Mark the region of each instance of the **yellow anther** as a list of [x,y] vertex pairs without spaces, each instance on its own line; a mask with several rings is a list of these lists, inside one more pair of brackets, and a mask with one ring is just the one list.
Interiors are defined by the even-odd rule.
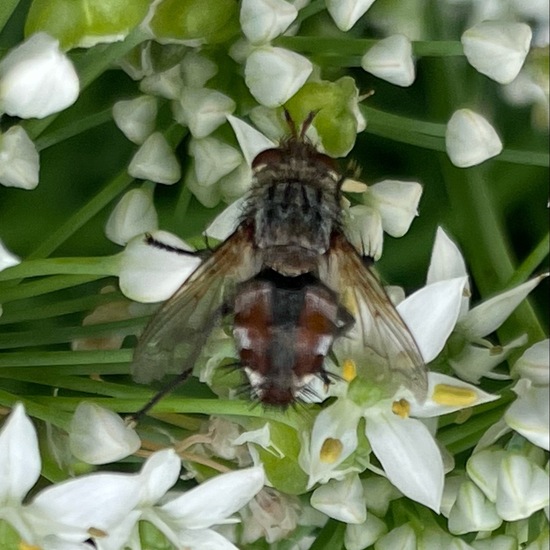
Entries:
[[100,529],[94,527],[90,527],[88,530],[88,534],[93,537],[102,538],[107,536],[109,534],[104,531]]
[[443,384],[437,384],[434,389],[432,397],[433,401],[441,405],[448,406],[467,406],[477,402],[477,396],[476,392],[468,388]]
[[18,545],[18,549],[21,550],[40,550],[42,549],[38,546],[25,543],[27,542],[20,541]]
[[320,461],[324,463],[331,464],[335,463],[341,455],[343,450],[343,446],[342,442],[338,439],[330,438],[326,438],[321,446],[320,455]]
[[347,359],[343,361],[342,370],[342,376],[345,381],[350,382],[357,376],[357,371],[355,362],[351,359]]
[[405,399],[403,398],[398,401],[394,401],[392,405],[392,412],[402,418],[408,418],[410,414],[410,403]]

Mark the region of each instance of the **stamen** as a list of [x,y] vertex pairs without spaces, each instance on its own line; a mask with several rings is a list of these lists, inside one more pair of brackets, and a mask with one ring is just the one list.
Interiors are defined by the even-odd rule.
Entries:
[[20,541],[18,545],[18,550],[41,550],[41,548],[39,546],[27,544],[26,542]]
[[394,401],[392,405],[392,412],[402,418],[408,418],[410,414],[410,403],[405,399],[403,398],[398,401]]
[[90,527],[87,532],[92,537],[97,537],[102,538],[107,536],[109,534],[104,531],[100,529],[94,527]]
[[470,405],[476,402],[477,398],[477,394],[471,389],[467,388],[442,384],[437,384],[434,389],[432,397],[433,401],[441,405],[450,406],[463,406]]
[[354,291],[348,287],[344,290],[342,298],[342,302],[345,308],[355,317],[357,316],[358,312],[357,301],[354,294]]
[[320,452],[320,461],[324,463],[331,464],[335,463],[341,455],[343,450],[343,446],[342,442],[338,439],[330,438],[326,438],[323,443]]
[[343,361],[342,370],[342,376],[345,381],[350,382],[357,376],[357,371],[355,362],[351,359],[347,359]]

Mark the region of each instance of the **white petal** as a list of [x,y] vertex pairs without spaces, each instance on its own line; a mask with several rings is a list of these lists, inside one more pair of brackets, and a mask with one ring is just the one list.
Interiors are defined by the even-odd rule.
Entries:
[[512,430],[508,427],[503,418],[501,418],[486,430],[479,440],[475,448],[474,449],[474,453],[480,452],[482,450],[486,449],[491,446],[495,443],[502,437]]
[[34,144],[25,131],[21,126],[16,125],[12,127],[3,134],[0,134],[0,183],[8,187],[16,187],[29,190],[33,189],[38,185],[39,179],[39,155]]
[[359,524],[365,521],[367,513],[361,482],[357,474],[351,474],[340,481],[332,480],[316,489],[311,496],[310,503],[314,508],[322,512],[332,518],[345,523]]
[[348,219],[346,221],[347,235],[351,243],[361,255],[371,257],[376,261],[382,256],[383,242],[383,232],[382,219],[378,210],[372,207],[363,204],[353,206],[346,210]]
[[0,63],[0,111],[23,118],[42,118],[66,108],[76,101],[79,91],[79,80],[75,70],[70,60],[59,48],[59,41],[42,32],[33,35],[8,53]]
[[442,495],[444,480],[443,464],[441,454],[434,440],[426,427],[420,421],[410,418],[401,418],[388,411],[376,411],[367,409],[366,420],[366,435],[374,453],[380,461],[389,480],[406,496],[439,512]]
[[532,34],[530,27],[524,23],[485,21],[465,31],[461,38],[465,55],[471,65],[483,74],[502,84],[510,83],[515,79],[522,67],[529,50]]
[[369,49],[362,58],[361,65],[364,70],[376,76],[393,84],[404,87],[410,86],[415,81],[415,67],[412,55],[412,46],[410,40],[405,36],[400,34],[396,34],[381,40]]
[[426,363],[432,361],[440,352],[443,348],[456,323],[460,310],[464,287],[466,283],[467,277],[459,277],[453,279],[437,282],[424,287],[410,296],[398,305],[397,309],[414,337]]
[[258,102],[269,107],[276,107],[280,106],[293,96],[307,80],[313,69],[311,62],[302,56],[286,49],[267,46],[263,46],[253,51],[246,60],[245,71],[245,82],[251,93]]
[[467,272],[464,259],[457,245],[447,234],[441,227],[438,226],[432,252],[430,265],[428,270],[427,281],[429,283],[459,277],[466,276]]
[[10,267],[17,265],[21,262],[20,258],[9,251],[0,239],[0,272]]
[[[150,245],[141,237],[137,237],[130,241],[121,255],[119,278],[119,284],[122,292],[131,299],[148,303],[162,301],[172,296],[175,292],[199,265],[201,261],[198,257],[192,255],[180,254],[165,250]],[[188,245],[173,235],[165,232],[157,231],[152,234],[153,238],[170,246],[190,250]]]
[[197,182],[206,186],[214,184],[221,178],[236,168],[242,162],[242,157],[238,150],[216,138],[210,137],[199,139],[191,139],[189,146],[189,154],[195,158],[194,167]]
[[299,457],[299,463],[303,470],[309,475],[308,488],[312,487],[318,481],[325,482],[334,477],[341,478],[337,469],[340,464],[357,449],[357,425],[361,412],[358,406],[348,399],[340,398],[336,402],[322,410],[316,418],[311,433],[309,446],[303,445]]
[[445,483],[443,492],[440,512],[444,517],[448,518],[451,510],[455,503],[458,495],[458,492],[462,484],[466,479],[464,475],[453,475],[445,477]]
[[505,292],[499,294],[475,307],[467,313],[468,314],[459,321],[460,332],[466,336],[469,340],[474,340],[487,335],[495,331],[509,316],[514,310],[543,279],[547,277],[546,273]]
[[208,208],[212,208],[220,202],[221,198],[221,192],[218,185],[211,185],[207,186],[202,184],[197,181],[194,167],[190,167],[185,176],[185,185],[204,206]]
[[497,133],[488,121],[480,115],[469,109],[461,109],[454,112],[447,125],[445,139],[447,152],[451,161],[455,166],[463,168],[479,164],[499,154],[502,150],[502,143]]
[[493,401],[500,398],[500,396],[487,393],[481,390],[477,387],[461,380],[436,372],[428,372],[428,397],[424,403],[420,405],[414,401],[411,401],[410,415],[415,417],[424,418],[439,416],[470,407]]
[[194,50],[189,50],[185,55],[180,65],[180,68],[183,84],[190,87],[203,88],[210,79],[218,73],[218,66],[211,60],[203,55],[199,52]]
[[140,448],[141,441],[135,430],[126,425],[120,416],[109,410],[89,402],[83,402],[78,405],[72,418],[69,433],[69,441],[70,449],[75,457],[89,464],[104,464],[117,461],[132,454]]
[[377,541],[376,546],[376,550],[418,550],[417,539],[415,532],[409,523],[405,523],[389,532]]
[[154,453],[145,461],[139,474],[140,480],[140,504],[142,507],[149,506],[154,504],[165,495],[168,490],[175,484],[178,479],[181,468],[181,461],[173,449],[168,448]]
[[222,522],[243,507],[263,488],[265,481],[265,475],[262,467],[252,467],[219,475],[207,481],[169,502],[161,506],[162,511],[166,513],[175,521],[183,527],[195,529],[203,529]]
[[221,212],[209,225],[204,232],[205,235],[223,241],[229,237],[236,229],[242,217],[244,204],[246,199],[243,197],[234,202]]
[[516,521],[530,517],[535,512],[547,506],[550,500],[550,482],[548,474],[539,466],[529,461],[527,457],[517,454],[509,454],[501,463],[498,477],[497,488],[496,508],[500,517],[507,521]]
[[409,182],[393,180],[385,180],[369,187],[367,192],[370,204],[378,208],[381,217],[383,230],[387,233],[396,238],[401,237],[408,231],[413,220],[418,214],[417,208],[422,194],[422,186],[416,182]]
[[251,43],[256,44],[267,43],[285,31],[295,19],[298,13],[296,7],[289,3],[283,0],[243,0],[241,4],[240,21],[242,31],[246,37]]
[[497,492],[497,484],[501,462],[508,454],[507,450],[495,448],[483,450],[474,454],[467,462],[467,472],[469,476],[483,492],[488,499],[492,502],[496,502]]
[[496,529],[501,525],[502,521],[496,512],[495,505],[488,500],[477,486],[471,481],[465,481],[461,486],[458,493],[457,499],[449,515],[448,526],[450,533],[458,535],[479,531],[491,531]]
[[140,492],[140,481],[138,476],[134,475],[101,472],[79,477],[53,485],[41,491],[26,508],[26,512],[35,519],[36,524],[42,524],[42,529],[47,529],[51,533],[51,524],[62,523],[68,529],[83,530],[88,533],[90,529],[98,529],[106,532],[123,520],[137,505]]
[[158,228],[158,217],[152,199],[151,193],[144,189],[134,189],[124,194],[109,217],[105,229],[105,234],[111,241],[123,246],[133,238],[141,234],[154,231]]
[[505,414],[504,418],[509,427],[522,435],[534,444],[546,450],[550,450],[550,406],[548,390],[548,386],[533,386],[526,378],[518,382],[513,390],[518,394],[518,397]]
[[513,372],[518,374],[522,377],[530,380],[537,385],[544,385],[548,386],[550,381],[550,342],[548,338],[534,344],[524,352],[522,356],[517,360],[513,368]]
[[[441,227],[438,226],[434,243],[426,281],[427,284],[448,279],[466,276],[468,275],[464,259],[458,247]],[[465,295],[461,309],[461,313],[467,311],[469,301],[469,297]],[[465,286],[465,290],[468,294],[470,290],[469,280],[467,281]]]
[[128,168],[129,173],[133,178],[149,180],[159,183],[166,184],[172,184],[177,182],[181,176],[181,170],[178,162],[171,148],[163,135],[159,132],[155,132],[148,137],[138,150],[132,159]]
[[41,467],[41,463],[36,432],[32,423],[25,413],[24,405],[18,403],[14,407],[10,415],[0,430],[0,502],[4,505],[14,504],[21,501],[39,478]]
[[363,550],[372,545],[383,535],[387,532],[387,527],[385,523],[373,514],[368,514],[366,520],[361,524],[349,524],[346,526],[346,530],[344,538],[344,545],[347,550]]
[[233,129],[237,138],[239,145],[248,165],[251,165],[256,156],[263,151],[272,148],[277,147],[277,144],[269,139],[253,127],[240,119],[231,115],[227,116],[227,118]]
[[142,144],[150,134],[154,131],[157,112],[157,99],[148,95],[143,95],[131,100],[124,100],[116,102],[113,106],[113,119],[118,127],[128,139],[137,144]]
[[182,76],[182,71],[179,64],[166,71],[145,76],[141,81],[140,85],[140,89],[143,93],[168,99],[175,100],[179,98],[184,86]]
[[250,110],[248,115],[251,121],[258,130],[266,137],[270,140],[272,140],[272,145],[265,148],[275,147],[288,133],[288,125],[283,122],[277,110],[266,107],[262,105],[259,105]]
[[[518,550],[518,541],[515,536],[507,535],[498,535],[485,539],[480,539],[472,541],[472,545],[467,547],[475,550]],[[530,546],[529,546],[529,550],[536,550]],[[541,550],[545,550],[542,547]]]
[[345,32],[352,28],[361,16],[368,10],[375,0],[326,0],[327,9],[330,15],[339,29]]
[[252,171],[249,165],[243,160],[234,170],[220,179],[217,185],[224,201],[228,203],[231,203],[243,197],[250,190],[252,182]]
[[388,511],[391,501],[402,497],[400,491],[385,477],[377,475],[362,480],[363,489],[366,501],[368,511],[373,513],[380,517],[384,517]]
[[179,101],[173,104],[174,115],[177,121],[183,125],[188,126],[191,133],[195,138],[203,138],[209,135],[226,121],[226,117],[232,113],[236,107],[235,102],[227,96],[215,90],[204,88],[185,87],[179,95]]

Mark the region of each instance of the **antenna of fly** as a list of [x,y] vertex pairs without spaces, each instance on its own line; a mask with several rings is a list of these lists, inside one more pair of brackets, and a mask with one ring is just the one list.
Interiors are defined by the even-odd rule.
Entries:
[[305,135],[312,123],[319,110],[311,111],[303,122],[300,129],[299,134],[295,122],[287,109],[284,109],[284,114],[285,120],[289,128],[290,132],[290,136],[291,140],[304,142],[306,140]]

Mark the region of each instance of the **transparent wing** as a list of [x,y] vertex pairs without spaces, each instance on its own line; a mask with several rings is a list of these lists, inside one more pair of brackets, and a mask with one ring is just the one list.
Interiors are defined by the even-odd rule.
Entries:
[[234,294],[237,284],[251,278],[258,273],[260,266],[253,252],[250,231],[247,227],[241,226],[208,259],[203,262],[173,296],[163,305],[150,322],[141,336],[135,351],[131,369],[133,377],[137,382],[144,383],[163,378],[166,374],[177,374],[186,369],[192,368],[207,338],[220,319],[223,304],[228,302]]
[[[327,255],[327,262],[321,269],[320,276],[324,283],[339,293],[342,302],[352,315],[355,322],[348,334],[353,340],[347,347],[348,351],[359,356],[365,363],[365,355],[362,350],[370,350],[370,362],[379,364],[374,366],[373,371],[382,378],[390,378],[393,384],[397,380],[412,391],[419,400],[425,400],[428,385],[426,367],[416,342],[377,278],[343,235],[337,234]],[[375,370],[382,368],[381,374]]]

